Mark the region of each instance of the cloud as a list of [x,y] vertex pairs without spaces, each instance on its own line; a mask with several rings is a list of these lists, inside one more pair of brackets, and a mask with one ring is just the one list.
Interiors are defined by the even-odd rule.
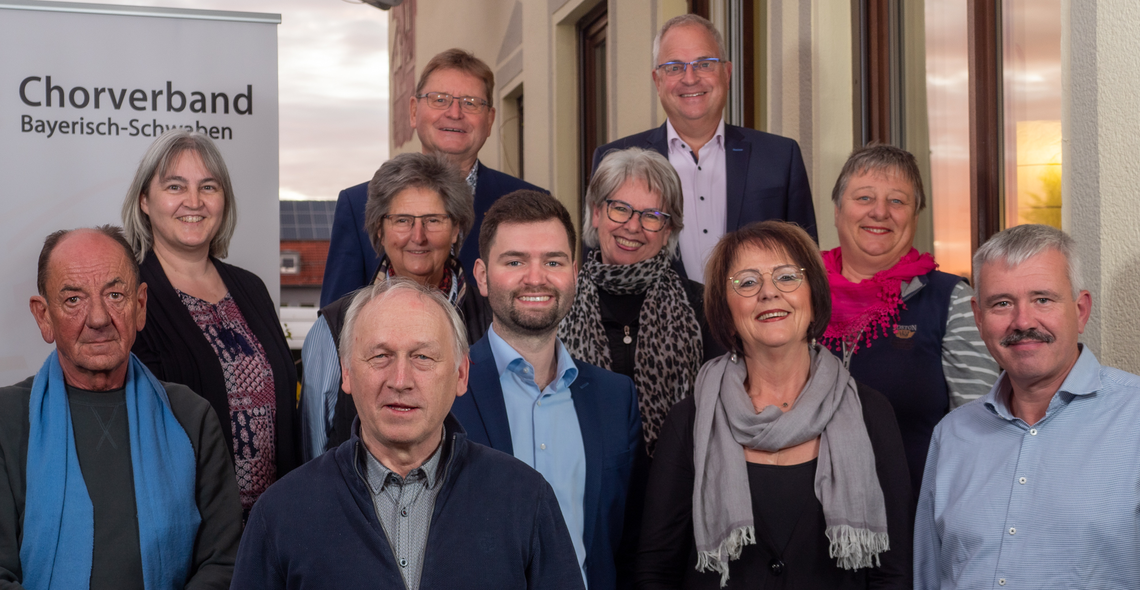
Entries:
[[[388,53],[388,13],[362,3],[330,0],[116,0],[117,4],[281,14],[282,22],[278,29],[279,108],[280,132],[280,194],[282,199],[335,199],[341,189],[369,180],[388,155],[389,70]],[[86,3],[102,3],[106,0],[74,0]]]

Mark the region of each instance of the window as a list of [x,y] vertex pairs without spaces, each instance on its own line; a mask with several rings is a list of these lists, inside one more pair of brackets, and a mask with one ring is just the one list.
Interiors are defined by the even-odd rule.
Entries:
[[280,252],[280,273],[284,275],[294,275],[299,274],[301,264],[300,253],[290,251]]
[[578,25],[582,120],[581,135],[581,197],[584,198],[591,173],[592,160],[595,149],[607,143],[607,69],[606,65],[607,3],[603,0],[583,18]]

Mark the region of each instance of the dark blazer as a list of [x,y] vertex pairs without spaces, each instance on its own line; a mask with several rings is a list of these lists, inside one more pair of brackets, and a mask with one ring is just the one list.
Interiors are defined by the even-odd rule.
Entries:
[[[207,400],[218,416],[228,448],[233,452],[232,426],[224,374],[217,356],[175,291],[152,249],[140,266],[141,279],[148,287],[145,328],[138,333],[132,351],[160,380],[184,384]],[[277,478],[281,477],[300,464],[299,417],[296,409],[297,375],[291,352],[281,329],[275,306],[263,282],[252,272],[210,258],[249,327],[262,346],[273,373],[276,404],[276,450]]]
[[[422,560],[421,589],[524,590],[582,590],[583,585],[570,537],[550,485],[537,473],[509,455],[469,442],[458,423],[451,416],[444,421],[445,437],[441,454],[441,486],[432,512]],[[364,449],[356,433],[349,441],[300,467],[296,473],[273,485],[254,506],[240,546],[231,587],[244,590],[406,588],[388,536],[374,508],[372,495],[365,480]]]
[[[726,165],[726,231],[731,232],[757,221],[776,219],[797,223],[818,241],[814,208],[806,170],[798,143],[792,139],[755,130],[726,124],[724,133]],[[657,128],[622,138],[598,148],[594,152],[592,169],[596,170],[604,155],[609,151],[637,147],[654,150],[668,158],[667,130],[665,123]],[[690,277],[698,281],[702,277]]]
[[[858,390],[864,421],[874,454],[876,473],[884,496],[890,549],[881,555],[879,567],[852,571],[840,569],[830,555],[822,506],[814,496],[804,509],[780,557],[772,554],[760,521],[756,524],[757,543],[744,547],[738,560],[729,561],[728,589],[761,588],[804,588],[853,589],[874,588],[905,590],[912,589],[912,554],[913,500],[901,436],[890,403],[881,394],[860,384]],[[695,399],[691,396],[675,404],[661,430],[651,470],[636,565],[638,588],[649,590],[666,589],[721,590],[718,572],[698,572],[692,513],[693,504]],[[750,489],[753,505],[765,501],[764,489]],[[780,558],[784,565],[776,575],[770,564]]]
[[[645,455],[638,402],[632,381],[628,378],[580,361],[575,361],[579,372],[570,389],[580,427],[586,456],[585,511],[584,541],[588,587],[592,590],[632,587],[631,573],[643,485],[639,483]],[[469,439],[513,455],[511,432],[495,360],[488,340],[485,336],[471,348],[468,393],[456,399],[451,411],[467,431]]]
[[[367,284],[375,274],[379,264],[379,258],[364,227],[368,181],[341,191],[336,205],[320,300],[321,308]],[[474,197],[475,221],[459,253],[459,257],[467,277],[471,278],[473,265],[478,256],[478,236],[484,214],[498,198],[513,191],[523,189],[547,191],[507,174],[491,169],[480,162]]]

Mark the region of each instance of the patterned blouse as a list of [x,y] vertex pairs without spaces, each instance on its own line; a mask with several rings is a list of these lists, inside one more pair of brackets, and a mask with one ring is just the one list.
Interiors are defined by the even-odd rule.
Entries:
[[253,334],[236,303],[229,293],[215,305],[182,292],[176,292],[218,357],[223,369],[228,397],[232,430],[235,468],[243,511],[243,522],[247,518],[255,501],[277,479],[276,468],[275,426],[276,412],[274,377],[263,347]]

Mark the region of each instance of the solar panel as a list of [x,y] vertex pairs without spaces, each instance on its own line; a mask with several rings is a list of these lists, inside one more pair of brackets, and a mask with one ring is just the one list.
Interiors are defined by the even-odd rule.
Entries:
[[336,201],[280,201],[280,240],[328,240],[331,236],[331,229]]

